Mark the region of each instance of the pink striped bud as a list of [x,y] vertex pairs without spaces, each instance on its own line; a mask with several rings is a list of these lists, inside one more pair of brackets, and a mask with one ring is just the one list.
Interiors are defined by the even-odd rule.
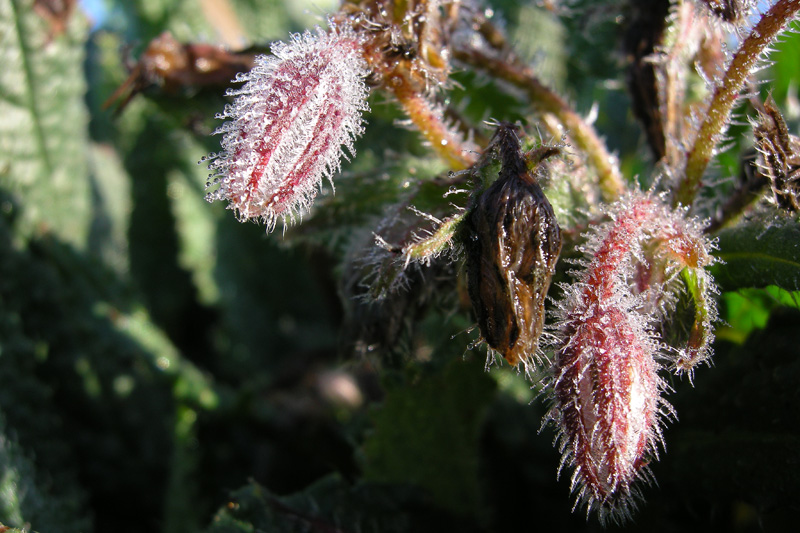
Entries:
[[[695,272],[695,278],[707,276],[703,267],[713,262],[709,253],[711,245],[703,235],[699,224],[685,218],[681,211],[672,211],[658,196],[634,192],[616,203],[610,212],[611,222],[598,226],[584,248],[590,258],[575,284],[564,287],[566,295],[560,306],[560,318],[552,380],[552,405],[547,418],[556,424],[563,465],[573,466],[572,489],[577,495],[576,505],[586,505],[588,512],[596,511],[601,521],[618,520],[627,516],[638,494],[635,481],[649,475],[648,464],[661,442],[660,419],[671,417],[673,408],[660,396],[666,386],[658,375],[658,359],[670,358],[669,352],[684,353],[681,349],[663,346],[653,326],[665,316],[675,298],[669,294],[677,289],[675,280],[684,268]],[[712,300],[703,293],[695,297],[702,306],[703,357],[709,356],[707,343],[711,341],[710,323],[716,315]],[[708,278],[703,290],[713,290],[713,282]],[[681,355],[672,355],[677,367]],[[689,346],[699,341],[688,339]]]
[[555,412],[550,414],[560,426],[559,443],[563,465],[570,461],[574,467],[571,489],[577,493],[577,503],[586,504],[588,513],[596,509],[602,522],[609,516],[625,515],[634,491],[633,483],[646,469],[649,454],[655,454],[660,435],[658,424],[660,406],[670,409],[660,398],[660,391],[664,386],[657,374],[658,366],[654,357],[658,345],[638,318],[614,306],[596,308],[593,315],[571,322],[571,328],[564,331],[569,340],[558,354],[557,368],[559,372],[554,389]]
[[215,132],[223,135],[221,153],[209,156],[209,168],[213,173],[207,200],[226,200],[242,221],[254,218],[262,220],[271,231],[279,219],[293,218],[308,210],[324,177],[330,180],[340,169],[341,158],[354,153],[353,140],[363,132],[362,111],[368,110],[366,99],[368,90],[363,80],[368,73],[359,38],[352,30],[334,27],[329,33],[320,29],[292,37],[289,43],[280,42],[272,46],[273,56],[259,56],[253,69],[235,80],[246,82],[242,88],[227,92],[236,99],[218,118],[231,119]]

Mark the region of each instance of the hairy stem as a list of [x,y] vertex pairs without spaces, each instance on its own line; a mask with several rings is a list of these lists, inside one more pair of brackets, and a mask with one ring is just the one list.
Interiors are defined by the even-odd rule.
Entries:
[[732,109],[753,68],[766,48],[789,21],[791,21],[800,8],[800,0],[778,0],[763,16],[743,42],[733,58],[723,78],[716,87],[704,121],[698,132],[693,146],[688,150],[684,175],[675,192],[672,205],[691,205],[700,187],[703,175],[728,123]]
[[577,113],[571,108],[565,100],[540,81],[531,68],[509,52],[505,52],[503,59],[494,57],[475,49],[468,50],[454,50],[455,57],[460,60],[486,70],[491,74],[523,89],[527,94],[531,102],[542,114],[554,116],[566,129],[578,148],[587,154],[590,162],[598,174],[599,185],[605,201],[613,201],[624,193],[626,188],[615,157],[608,150],[593,128]]
[[437,154],[448,162],[451,167],[456,170],[466,169],[476,161],[479,148],[472,143],[464,139],[461,132],[447,124],[444,109],[423,94],[415,90],[401,78],[393,78],[398,81],[390,87],[392,91],[412,122],[419,130]]

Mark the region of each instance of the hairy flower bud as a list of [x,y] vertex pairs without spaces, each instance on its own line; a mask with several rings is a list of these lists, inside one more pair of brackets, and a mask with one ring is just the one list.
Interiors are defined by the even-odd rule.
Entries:
[[226,200],[242,221],[253,218],[262,220],[270,231],[279,219],[301,215],[309,208],[324,177],[330,179],[340,168],[340,159],[346,156],[343,147],[354,154],[353,140],[363,132],[361,112],[367,110],[365,77],[368,73],[358,36],[350,30],[334,27],[329,33],[322,30],[295,35],[289,43],[280,42],[272,46],[273,56],[259,56],[251,72],[236,78],[247,83],[240,89],[228,91],[228,95],[237,97],[219,118],[231,119],[215,132],[223,134],[222,153],[210,155],[209,169],[214,172],[209,187],[218,187],[207,195],[208,200]]
[[633,489],[632,484],[647,466],[649,454],[654,453],[660,437],[657,424],[662,383],[657,375],[658,366],[654,358],[657,344],[645,328],[641,320],[620,308],[610,307],[597,309],[595,314],[579,323],[575,320],[565,332],[570,342],[558,352],[558,376],[554,390],[558,421],[564,430],[559,439],[564,462],[571,461],[574,465],[571,489],[577,491],[578,502],[587,502],[589,510],[596,508],[602,521],[608,513],[626,512]]
[[[659,419],[672,414],[672,408],[660,396],[666,386],[658,376],[659,359],[673,358],[676,370],[688,370],[709,356],[709,344],[712,339],[711,322],[717,317],[713,301],[707,294],[714,285],[703,268],[713,262],[709,253],[711,245],[703,235],[699,224],[684,217],[683,212],[671,210],[658,196],[634,192],[617,202],[610,212],[611,221],[595,229],[584,249],[591,258],[573,285],[564,287],[566,295],[560,306],[555,358],[552,370],[552,406],[547,416],[557,426],[559,448],[563,455],[562,464],[573,466],[572,488],[577,494],[576,504],[585,504],[588,512],[596,511],[601,521],[625,518],[638,493],[634,483],[641,477],[647,477],[650,458],[657,455],[657,446],[661,439]],[[686,346],[666,352],[653,326],[665,315],[663,308],[674,301],[669,295],[680,272],[692,272],[687,290],[692,295],[699,310],[695,315],[696,322]]]
[[[500,153],[502,166],[499,177],[479,198],[467,218],[468,237],[467,252],[468,286],[470,296],[482,336],[491,348],[503,355],[510,364],[526,363],[535,356],[544,321],[544,303],[562,245],[560,230],[551,206],[521,153],[519,140],[512,126],[500,125],[493,141]],[[536,162],[540,162],[550,155],[557,153],[558,149],[546,147],[536,157]]]

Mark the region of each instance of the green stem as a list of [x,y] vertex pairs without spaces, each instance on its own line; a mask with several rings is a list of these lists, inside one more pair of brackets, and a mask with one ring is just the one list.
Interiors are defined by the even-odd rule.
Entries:
[[713,322],[717,317],[716,308],[713,301],[709,297],[709,293],[713,290],[710,278],[703,268],[687,268],[681,272],[681,276],[694,303],[695,309],[694,323],[689,333],[689,338],[681,356],[675,362],[675,372],[680,373],[687,372],[691,381],[694,370],[701,362],[707,362],[710,355],[710,347],[714,339],[713,328]]
[[762,53],[775,37],[800,9],[800,0],[779,0],[763,16],[743,42],[733,58],[723,78],[716,88],[706,114],[705,120],[698,131],[694,144],[687,154],[687,158],[684,175],[675,192],[673,199],[673,206],[682,205],[687,206],[692,204],[701,184],[702,177],[713,155],[714,150],[721,138],[739,94]]
[[570,136],[578,148],[587,154],[590,163],[597,171],[600,189],[606,201],[614,201],[626,191],[626,187],[614,156],[612,156],[594,129],[559,96],[537,78],[532,68],[526,65],[510,52],[506,51],[503,58],[494,57],[483,53],[474,48],[469,50],[455,50],[454,55],[458,59],[486,70],[491,74],[523,89],[527,94],[531,102],[540,113],[553,115],[567,130]]
[[455,170],[462,170],[467,168],[475,162],[479,148],[475,145],[465,140],[459,131],[447,124],[444,109],[423,94],[410,88],[410,84],[399,82],[392,89],[395,96],[406,112],[412,122],[419,130],[435,152],[441,157]]

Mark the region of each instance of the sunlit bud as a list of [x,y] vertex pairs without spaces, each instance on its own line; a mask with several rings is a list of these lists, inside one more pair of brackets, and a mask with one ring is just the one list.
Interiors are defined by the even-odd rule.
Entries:
[[[616,203],[609,212],[612,221],[594,228],[585,247],[588,259],[574,284],[564,287],[565,297],[560,304],[555,357],[552,370],[552,406],[547,418],[556,424],[563,466],[572,468],[572,489],[576,494],[576,505],[585,505],[588,512],[596,512],[601,521],[622,519],[628,515],[638,496],[637,479],[649,477],[648,462],[656,457],[661,439],[660,420],[672,414],[672,409],[660,395],[666,387],[658,375],[660,360],[672,360],[675,371],[689,371],[710,355],[709,344],[713,338],[711,324],[716,317],[714,302],[708,293],[714,290],[713,281],[703,268],[712,263],[711,244],[702,234],[702,226],[679,210],[673,210],[656,195],[633,192]],[[696,306],[695,325],[684,346],[668,347],[659,338],[655,327],[675,302],[671,294],[681,286],[676,281],[682,272],[690,272],[686,284]]]
[[240,220],[259,219],[271,230],[279,219],[292,219],[308,210],[324,177],[330,179],[340,168],[341,158],[354,153],[353,141],[363,132],[362,112],[368,109],[366,99],[368,91],[363,81],[368,71],[361,54],[361,42],[353,31],[334,27],[329,33],[320,29],[295,36],[287,43],[280,42],[272,46],[273,56],[260,56],[251,72],[236,78],[246,83],[242,88],[227,93],[236,98],[220,117],[229,120],[216,132],[223,135],[221,152],[210,156],[209,168],[213,173],[208,200],[226,200]]

